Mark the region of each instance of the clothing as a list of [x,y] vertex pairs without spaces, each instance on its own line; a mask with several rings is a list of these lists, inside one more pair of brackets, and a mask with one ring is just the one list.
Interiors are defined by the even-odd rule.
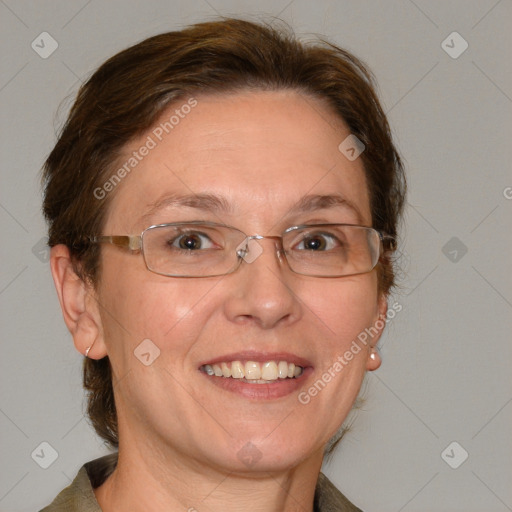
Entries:
[[[115,469],[117,462],[117,452],[86,463],[80,470],[72,483],[60,493],[50,505],[39,512],[102,512],[94,495],[93,488],[99,487]],[[317,483],[314,501],[314,512],[363,512],[344,497],[326,476],[320,473]]]

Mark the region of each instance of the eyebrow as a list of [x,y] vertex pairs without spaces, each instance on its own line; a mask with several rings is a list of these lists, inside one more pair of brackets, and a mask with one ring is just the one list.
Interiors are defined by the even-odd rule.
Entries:
[[164,208],[177,207],[185,207],[192,208],[209,212],[220,213],[230,213],[232,209],[228,201],[223,197],[211,194],[196,194],[182,195],[172,194],[166,196],[151,204],[144,214],[142,215],[141,220],[146,220]]
[[349,200],[338,194],[332,194],[330,195],[307,195],[302,197],[290,210],[289,214],[294,214],[307,213],[320,210],[338,207],[343,207],[352,211],[356,216],[358,224],[363,222],[363,217],[357,206]]
[[[221,196],[210,194],[196,194],[182,195],[172,194],[164,197],[149,206],[145,213],[142,215],[141,220],[146,220],[166,207],[186,207],[217,214],[226,213],[233,214],[233,208],[227,199]],[[287,216],[300,214],[338,207],[343,207],[352,211],[356,216],[357,222],[362,223],[363,219],[361,213],[355,204],[338,194],[325,195],[311,194],[302,197],[288,212]]]

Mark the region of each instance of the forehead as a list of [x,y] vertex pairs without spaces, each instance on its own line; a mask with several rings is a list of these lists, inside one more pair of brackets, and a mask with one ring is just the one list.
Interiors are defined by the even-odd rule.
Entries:
[[[319,100],[294,91],[252,91],[226,95],[200,95],[177,102],[167,109],[151,129],[141,137],[127,146],[114,167],[128,169],[114,191],[106,222],[106,229],[139,230],[153,222],[171,222],[177,219],[168,216],[191,215],[199,201],[188,200],[197,196],[214,198],[210,205],[220,202],[223,207],[222,216],[219,220],[233,224],[233,220],[255,223],[258,228],[274,226],[278,219],[287,219],[288,214],[300,215],[300,206],[311,196],[335,196],[339,200],[318,202],[328,208],[339,208],[339,216],[335,221],[371,225],[371,214],[363,165],[360,158],[350,162],[337,148],[350,133],[342,121]],[[178,197],[186,197],[186,201],[173,201]],[[350,213],[346,205],[352,205],[354,211]]]

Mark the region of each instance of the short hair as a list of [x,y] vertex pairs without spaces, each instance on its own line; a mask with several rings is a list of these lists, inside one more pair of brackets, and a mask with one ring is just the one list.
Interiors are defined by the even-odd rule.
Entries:
[[[320,99],[366,147],[361,155],[369,194],[372,226],[396,238],[405,200],[406,182],[401,158],[393,143],[390,128],[375,91],[375,81],[371,73],[361,61],[345,50],[323,39],[307,43],[299,41],[288,26],[226,18],[220,20],[196,24],[181,30],[156,35],[124,50],[109,59],[81,86],[56,144],[43,166],[44,203],[43,210],[49,226],[49,245],[64,244],[69,248],[76,273],[95,286],[100,280],[99,246],[87,243],[88,237],[100,235],[113,192],[100,200],[95,193],[111,177],[121,151],[132,141],[149,130],[170,104],[203,93],[229,94],[239,91],[267,91],[292,90]],[[118,446],[118,426],[109,356],[100,360],[84,359],[83,382],[88,394],[87,413],[98,435],[114,447]],[[391,251],[386,251],[377,266],[379,292],[387,295],[395,284],[396,260],[392,259]]]

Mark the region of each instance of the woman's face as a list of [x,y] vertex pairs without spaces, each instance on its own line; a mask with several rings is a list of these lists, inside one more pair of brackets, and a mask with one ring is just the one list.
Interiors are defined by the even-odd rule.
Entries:
[[[380,359],[370,360],[368,346],[352,351],[351,361],[343,357],[359,334],[373,325],[386,308],[384,298],[377,295],[377,270],[361,275],[339,278],[306,277],[292,273],[276,254],[274,240],[258,240],[263,252],[251,263],[243,262],[236,272],[222,277],[194,278],[163,277],[147,270],[142,256],[111,245],[102,245],[101,279],[97,290],[102,336],[93,358],[108,354],[112,364],[121,443],[145,453],[156,448],[161,455],[231,471],[275,470],[293,467],[308,458],[320,457],[324,446],[345,419],[357,395],[366,369],[376,369]],[[139,234],[150,225],[186,221],[208,221],[228,224],[250,235],[279,235],[289,226],[312,223],[345,223],[371,225],[370,205],[361,158],[350,162],[337,147],[350,133],[320,101],[289,91],[271,92],[243,92],[232,95],[198,96],[194,107],[181,109],[186,100],[171,107],[153,129],[129,147],[119,161],[119,167],[137,152],[138,163],[116,187],[103,234]],[[239,379],[207,375],[204,364],[234,363],[284,361],[305,367],[304,373],[296,379],[280,379],[270,384],[245,383]],[[166,121],[176,114],[168,134],[159,124]],[[307,392],[320,379],[317,392]],[[321,200],[319,196],[330,196],[340,200]]]

